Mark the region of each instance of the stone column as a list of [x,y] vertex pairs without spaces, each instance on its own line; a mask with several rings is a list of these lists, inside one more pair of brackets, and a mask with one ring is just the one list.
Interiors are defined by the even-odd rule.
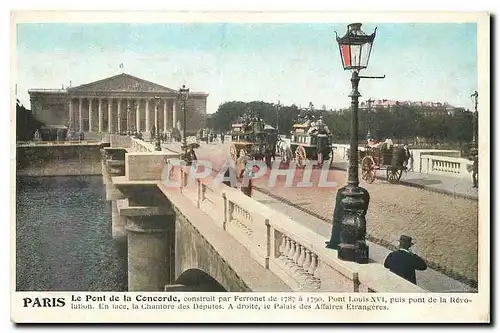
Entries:
[[172,106],[173,112],[173,122],[172,126],[174,129],[177,125],[177,117],[176,110],[177,112],[176,108],[177,109],[176,103],[177,105],[175,98],[173,101],[173,108]]
[[111,98],[109,98],[108,101],[108,133],[112,133],[113,128],[112,125],[112,103],[113,99]]
[[168,100],[166,98],[164,101],[163,118],[163,132],[166,133],[168,128],[168,118],[167,104]]
[[118,98],[117,105],[117,113],[118,125],[117,129],[119,134],[121,131],[121,101],[123,100],[119,99]]
[[155,133],[156,135],[159,131],[158,116],[158,106],[160,106],[156,103],[159,102],[155,100],[154,105],[154,121]]
[[136,131],[139,132],[141,131],[140,126],[140,100],[139,98],[136,102]]
[[83,124],[82,111],[83,99],[81,98],[79,98],[79,132],[83,132]]
[[103,131],[103,121],[102,104],[102,100],[100,97],[98,100],[98,118],[99,116],[98,123],[98,128],[100,133],[104,132]]
[[69,130],[73,130],[73,100],[71,97],[69,100],[69,122],[68,126]]
[[88,104],[89,102],[88,109],[89,116],[88,119],[89,123],[89,127],[88,131],[91,132],[92,132],[92,101],[93,101],[92,98],[88,98]]
[[131,110],[130,103],[130,99],[127,99],[126,117],[126,126],[127,134],[130,134],[128,133],[130,130],[130,116]]
[[171,214],[160,216],[130,216],[126,225],[127,233],[128,259],[128,290],[137,292],[154,291],[163,291],[166,285],[173,283],[172,273],[175,267],[174,249],[175,235],[175,216],[173,212]]
[[149,133],[151,129],[150,128],[150,123],[149,106],[149,99],[146,99],[145,112],[145,122],[146,122],[145,126],[145,130],[148,134]]

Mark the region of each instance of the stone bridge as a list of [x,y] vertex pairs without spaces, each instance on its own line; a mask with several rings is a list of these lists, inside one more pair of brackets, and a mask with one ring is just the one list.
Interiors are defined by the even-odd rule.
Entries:
[[[164,173],[165,165],[179,158],[178,153],[166,150],[155,151],[152,144],[129,137],[111,135],[110,146],[102,149],[102,166],[103,180],[106,186],[106,199],[112,201],[112,228],[114,237],[126,237],[128,250],[128,291],[228,291],[232,292],[257,291],[382,292],[424,292],[426,291],[391,273],[380,264],[373,262],[363,265],[337,260],[337,251],[326,249],[324,237],[291,219],[286,215],[246,196],[237,189],[223,185],[217,186],[203,180],[189,181],[187,167],[178,167]],[[165,184],[166,177],[174,184]]]

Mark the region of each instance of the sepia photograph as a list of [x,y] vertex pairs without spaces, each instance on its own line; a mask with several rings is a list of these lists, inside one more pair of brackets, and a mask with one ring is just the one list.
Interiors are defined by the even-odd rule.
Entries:
[[399,303],[424,307],[430,303],[481,303],[481,320],[489,320],[489,169],[490,158],[489,13],[424,14],[383,16],[366,14],[234,13],[136,13],[98,14],[12,12],[11,88],[14,131],[13,198],[13,294],[30,294],[19,299],[19,307],[69,307],[75,311],[116,309],[108,293],[120,295],[120,301],[131,301],[130,310],[168,310],[171,303],[186,304],[186,309],[201,311],[262,310],[286,311],[300,309],[390,311]]

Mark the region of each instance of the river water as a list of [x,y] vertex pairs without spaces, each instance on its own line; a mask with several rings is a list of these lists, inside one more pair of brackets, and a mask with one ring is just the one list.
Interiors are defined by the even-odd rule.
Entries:
[[125,239],[119,240],[113,239],[111,235],[111,202],[105,200],[105,187],[102,182],[102,176],[75,176],[61,177],[17,177],[16,182],[17,190],[16,199],[16,291],[127,291],[127,248]]

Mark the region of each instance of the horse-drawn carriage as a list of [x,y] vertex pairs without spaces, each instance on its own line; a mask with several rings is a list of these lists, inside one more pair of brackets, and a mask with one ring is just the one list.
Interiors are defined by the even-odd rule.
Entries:
[[332,138],[328,128],[320,118],[316,121],[309,119],[305,121],[294,124],[291,136],[290,148],[295,154],[295,159],[298,167],[305,166],[307,160],[317,160],[319,165],[323,165],[325,160],[330,160],[330,165],[333,159],[331,143],[332,145]]
[[377,170],[386,170],[387,180],[393,184],[397,183],[401,178],[403,171],[407,170],[407,164],[409,157],[409,153],[404,147],[397,147],[391,142],[393,141],[389,139],[384,142],[376,143],[371,140],[369,140],[365,146],[365,150],[359,152],[360,161],[362,172],[362,179],[368,183],[372,183],[374,182]]
[[255,117],[251,118],[247,117],[232,125],[232,130],[230,134],[232,139],[232,142],[230,146],[230,155],[232,160],[236,163],[237,159],[242,156],[247,156],[252,159],[259,160],[264,160],[267,165],[271,167],[271,159],[275,157],[275,153],[277,138],[277,131],[273,128],[267,125],[260,119]]

